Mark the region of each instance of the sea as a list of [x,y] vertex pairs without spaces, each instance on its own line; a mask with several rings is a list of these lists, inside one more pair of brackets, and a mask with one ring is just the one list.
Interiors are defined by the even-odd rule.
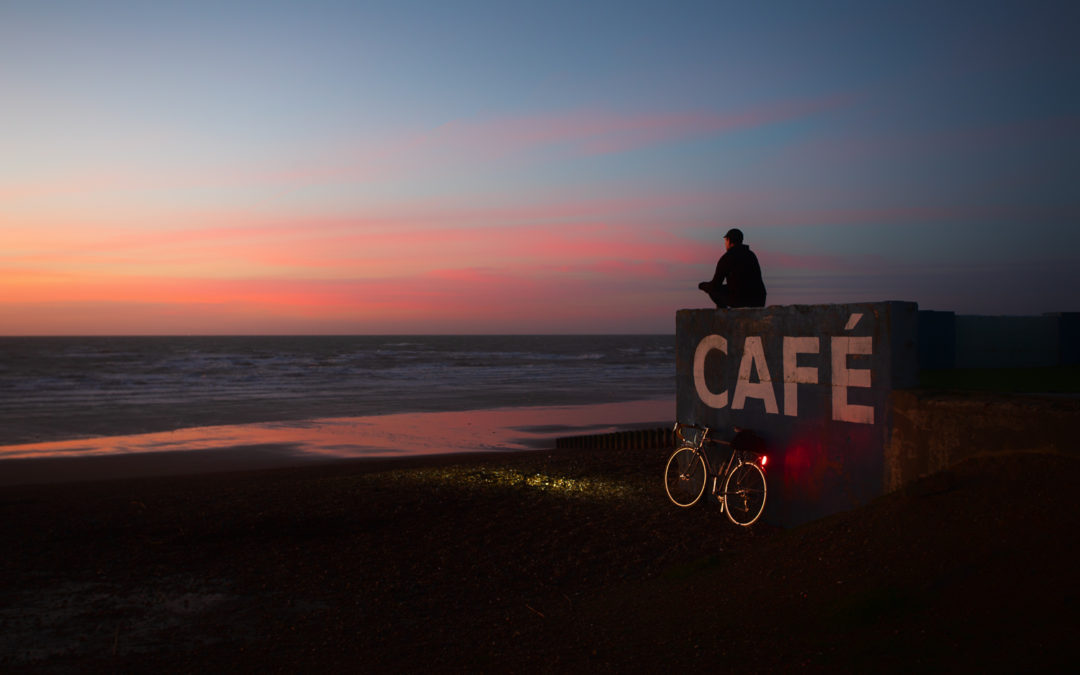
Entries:
[[[672,335],[539,335],[531,336],[63,337],[0,337],[0,460],[11,446],[167,432],[193,428],[297,422],[319,419],[353,419],[408,414],[445,414],[487,410],[556,412],[533,417],[553,420],[550,429],[559,430],[559,414],[581,420],[581,410],[634,402],[673,402],[675,389],[675,341]],[[665,413],[641,412],[622,406],[617,424],[639,415],[665,417]]]

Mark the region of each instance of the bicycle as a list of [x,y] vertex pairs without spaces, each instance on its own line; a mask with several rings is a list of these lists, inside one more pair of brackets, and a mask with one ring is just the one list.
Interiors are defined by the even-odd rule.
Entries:
[[[679,507],[687,508],[697,503],[704,494],[709,476],[713,479],[712,492],[732,522],[740,526],[751,526],[763,513],[767,495],[767,488],[764,468],[768,460],[767,455],[742,447],[748,444],[739,439],[753,436],[735,427],[736,437],[731,441],[709,438],[710,428],[688,424],[676,423],[673,432],[681,444],[670,457],[665,468],[665,487],[670,500]],[[731,455],[718,472],[714,472],[704,448],[706,444],[728,446],[732,448]],[[687,438],[687,430],[694,432],[692,437]],[[717,490],[723,478],[723,490]]]

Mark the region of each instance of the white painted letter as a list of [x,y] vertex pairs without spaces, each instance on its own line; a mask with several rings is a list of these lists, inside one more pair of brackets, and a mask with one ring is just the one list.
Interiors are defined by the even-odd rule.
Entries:
[[[744,409],[746,397],[763,399],[767,413],[777,414],[778,410],[770,375],[765,358],[761,337],[753,336],[745,339],[743,356],[740,365],[739,374],[732,405],[732,409]],[[752,366],[756,368],[760,380],[755,383],[749,381]]]
[[696,349],[693,368],[695,388],[700,399],[708,406],[714,408],[722,408],[727,405],[728,395],[726,389],[717,394],[715,394],[709,390],[705,380],[705,361],[709,352],[714,349],[727,355],[727,342],[725,338],[719,335],[711,334],[702,339]]
[[848,354],[872,354],[872,337],[833,337],[831,341],[832,379],[833,394],[832,399],[834,420],[868,424],[874,424],[874,411],[872,406],[849,404],[847,387],[871,387],[871,371],[867,369],[848,369],[847,364]]
[[790,337],[784,336],[783,342],[784,394],[784,415],[789,416],[797,416],[797,384],[817,384],[818,380],[818,367],[801,367],[797,365],[797,356],[801,353],[819,354],[819,337]]

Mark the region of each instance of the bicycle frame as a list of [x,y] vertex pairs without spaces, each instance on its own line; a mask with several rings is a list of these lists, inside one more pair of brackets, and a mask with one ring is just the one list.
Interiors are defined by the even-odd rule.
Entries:
[[[680,443],[670,457],[665,472],[665,488],[671,501],[683,508],[696,504],[708,488],[708,478],[712,478],[710,495],[719,501],[721,508],[736,525],[747,526],[756,522],[764,508],[767,492],[764,466],[767,462],[767,456],[754,450],[746,449],[737,435],[743,431],[735,427],[736,435],[732,441],[709,438],[710,428],[695,425],[676,423],[673,432]],[[715,466],[705,450],[706,445],[726,445],[732,449],[726,461]],[[683,458],[677,466],[672,463],[685,452],[693,458],[688,461]],[[696,432],[691,439],[686,433],[686,429]]]
[[[707,476],[713,481],[710,493],[715,497],[719,491],[718,483],[720,478],[726,475],[733,466],[739,451],[735,449],[732,442],[707,437],[711,428],[679,423],[676,423],[673,430],[677,439],[695,450],[695,455],[701,456],[705,464]],[[714,471],[708,455],[704,450],[706,443],[714,446],[725,445],[731,447],[732,451],[728,458],[723,464],[719,471]],[[700,440],[695,441],[684,436],[682,432],[684,428],[693,429],[701,434]]]

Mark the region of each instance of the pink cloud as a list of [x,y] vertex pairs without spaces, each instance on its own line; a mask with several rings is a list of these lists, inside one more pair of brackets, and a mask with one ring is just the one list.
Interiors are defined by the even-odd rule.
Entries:
[[453,121],[431,130],[417,130],[348,150],[328,150],[318,162],[282,156],[275,165],[237,163],[231,166],[152,170],[145,167],[105,167],[78,174],[53,176],[18,184],[0,185],[0,200],[17,201],[76,193],[187,190],[195,188],[233,188],[269,185],[296,187],[341,182],[366,182],[410,175],[418,169],[431,170],[438,167],[460,169],[462,162],[504,162],[512,158],[535,158],[535,151],[553,149],[589,155],[625,152],[652,145],[767,126],[816,115],[847,103],[848,97],[834,96],[811,99],[795,99],[739,110],[625,114],[597,111],[574,111],[532,116]]
[[844,104],[848,97],[832,96],[823,98],[782,101],[758,107],[722,113],[704,112],[629,115],[589,111],[581,111],[558,115],[500,119],[448,124],[421,140],[414,141],[411,150],[454,147],[476,151],[489,157],[501,157],[539,147],[565,145],[577,148],[591,154],[628,151],[643,146],[702,135],[708,135],[764,126],[809,116]]
[[[483,208],[448,209],[432,215],[433,223],[422,212],[391,220],[375,217],[280,220],[231,226],[218,225],[165,231],[135,230],[128,227],[71,229],[67,236],[58,237],[55,229],[39,228],[36,237],[28,231],[7,242],[7,259],[41,267],[76,269],[118,267],[170,266],[171,273],[189,271],[236,277],[259,272],[259,267],[276,268],[276,274],[301,277],[313,272],[335,276],[391,274],[394,267],[411,271],[459,265],[504,265],[578,263],[606,260],[639,263],[659,260],[674,263],[693,263],[699,246],[656,217],[653,224],[624,224],[619,219],[654,207],[660,212],[671,198],[646,196],[621,200],[603,199],[590,201]],[[612,214],[612,220],[583,221],[579,218]]]

